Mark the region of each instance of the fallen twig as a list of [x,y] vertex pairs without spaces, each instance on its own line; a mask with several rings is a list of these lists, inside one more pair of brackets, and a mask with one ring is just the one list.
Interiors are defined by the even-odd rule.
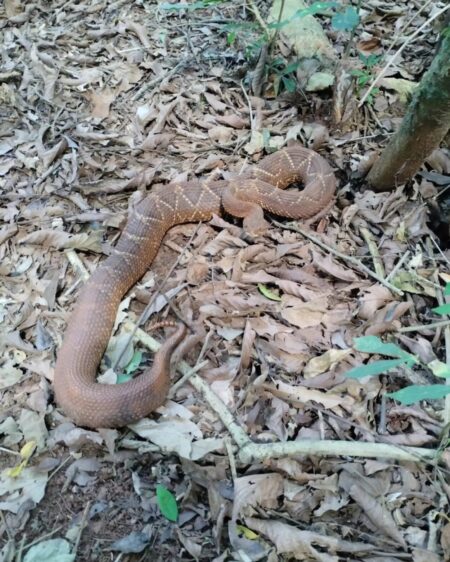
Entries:
[[135,102],[148,90],[153,88],[161,82],[166,79],[174,75],[182,68],[187,64],[187,60],[184,59],[179,62],[169,71],[165,74],[161,76],[157,77],[149,82],[146,83],[132,96],[131,101]]
[[397,57],[409,44],[423,29],[447,10],[450,6],[448,5],[442,8],[436,12],[421,25],[412,35],[408,37],[400,47],[392,56],[385,65],[375,78],[370,85],[368,89],[360,101],[358,107],[362,106],[370,95],[374,88],[383,77],[388,69],[393,63]]
[[408,249],[402,256],[392,270],[387,276],[385,279],[386,281],[390,281],[396,274],[405,262],[409,259],[411,253]]
[[382,261],[379,253],[378,248],[371,234],[367,228],[361,228],[360,231],[364,238],[366,242],[373,261],[375,271],[377,275],[381,278],[385,279],[385,273]]
[[[312,440],[292,441],[285,443],[253,443],[243,428],[238,424],[233,415],[223,402],[197,374],[193,373],[189,379],[190,384],[203,395],[207,403],[218,416],[228,431],[238,447],[236,456],[239,461],[247,465],[252,462],[287,456],[311,455],[316,456],[334,456],[365,457],[372,458],[383,457],[401,461],[413,461],[417,462],[430,461],[436,458],[437,452],[433,449],[398,446],[389,444],[377,443],[336,441],[328,440]],[[155,353],[161,345],[157,341],[142,330],[137,328],[135,337]],[[192,369],[185,361],[181,361],[177,367],[182,374],[192,373]]]
[[436,455],[436,451],[432,449],[418,448],[411,447],[406,450],[389,444],[362,442],[332,441],[328,440],[302,440],[282,443],[271,443],[265,444],[249,443],[239,451],[239,458],[243,463],[260,462],[272,458],[287,457],[295,457],[301,455],[326,456],[341,456],[375,458],[388,458],[400,461],[432,461]]
[[419,325],[415,325],[398,328],[397,332],[404,333],[420,331],[425,331],[431,329],[450,326],[450,319],[446,320],[438,321],[437,322]]
[[358,269],[379,282],[400,296],[404,296],[404,292],[393,285],[375,273],[367,267],[358,259],[352,256],[349,256],[328,245],[309,233],[299,227],[295,223],[285,224],[281,223],[275,220],[272,220],[273,224],[281,228],[299,233],[316,244],[317,245],[328,252],[354,265]]
[[[300,455],[325,456],[341,456],[375,458],[383,457],[400,461],[429,462],[437,458],[437,450],[412,447],[401,447],[394,445],[381,443],[355,442],[324,440],[310,440],[292,441],[284,443],[254,443],[236,420],[231,412],[223,402],[211,389],[203,379],[195,373],[203,364],[197,365],[193,368],[184,361],[180,361],[177,367],[180,372],[186,376],[192,386],[201,393],[211,409],[215,412],[230,434],[237,446],[236,458],[243,463],[260,462],[267,459],[289,456],[296,457]],[[159,342],[139,328],[133,323],[127,320],[125,327],[135,333],[135,337],[152,351],[156,352],[160,346]],[[299,232],[323,248],[338,256],[350,261],[364,270],[367,269],[357,260],[344,255],[296,227],[279,224],[282,227]],[[376,278],[375,274],[369,270],[368,274]]]

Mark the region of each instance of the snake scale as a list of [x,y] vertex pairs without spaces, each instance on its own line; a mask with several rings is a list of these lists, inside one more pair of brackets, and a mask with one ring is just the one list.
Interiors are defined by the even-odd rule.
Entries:
[[[264,226],[263,209],[280,216],[296,219],[313,217],[326,211],[332,205],[336,184],[335,177],[327,161],[312,150],[296,145],[281,150],[266,157],[247,172],[230,180],[208,181],[198,180],[167,185],[153,191],[132,210],[127,223],[113,252],[95,271],[83,288],[69,320],[65,336],[55,365],[54,388],[57,402],[68,416],[77,424],[88,427],[120,427],[139,420],[157,408],[165,401],[170,383],[169,367],[172,353],[185,336],[185,327],[181,324],[156,353],[152,367],[137,377],[123,384],[111,385],[96,382],[96,373],[111,334],[119,304],[124,295],[144,274],[154,259],[166,233],[172,226],[183,223],[209,220],[215,214],[227,213],[244,219],[244,227],[249,233],[261,231]],[[304,183],[303,191],[281,191],[298,180]]]

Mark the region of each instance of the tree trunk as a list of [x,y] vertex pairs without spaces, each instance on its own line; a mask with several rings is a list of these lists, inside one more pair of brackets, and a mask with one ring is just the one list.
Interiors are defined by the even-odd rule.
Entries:
[[425,159],[434,149],[438,148],[440,143],[450,129],[450,35],[447,31],[442,37],[440,47],[429,69],[425,74],[415,94],[399,129],[394,135],[376,163],[371,170],[367,178],[374,190],[379,191],[388,190],[411,179],[418,171]]

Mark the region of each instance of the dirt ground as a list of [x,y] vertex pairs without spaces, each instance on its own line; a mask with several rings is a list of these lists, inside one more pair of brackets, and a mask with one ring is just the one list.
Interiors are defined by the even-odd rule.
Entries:
[[[446,319],[431,310],[444,302],[443,287],[448,281],[448,225],[436,212],[450,172],[449,150],[435,150],[414,182],[386,193],[372,193],[363,178],[400,122],[413,87],[430,64],[438,39],[436,13],[443,10],[444,2],[370,0],[361,4],[357,28],[340,29],[332,14],[349,18],[359,3],[346,0],[315,14],[329,60],[321,59],[321,87],[307,87],[315,68],[298,67],[291,42],[277,31],[262,67],[260,55],[265,38],[271,2],[238,0],[206,2],[5,0],[0,7],[1,60],[0,73],[0,562],[189,560],[228,561],[285,560],[390,562],[450,560],[450,538],[447,436],[444,427],[450,405],[449,399],[402,402],[387,395],[413,384],[425,386],[443,381],[435,375],[446,361],[450,339],[445,327],[427,325]],[[117,330],[106,353],[103,372],[116,363],[134,325],[157,289],[160,293],[141,328],[145,333],[154,322],[180,318],[204,331],[200,342],[186,354],[181,372],[199,366],[152,416],[121,430],[89,430],[75,425],[55,404],[52,386],[55,358],[80,287],[115,245],[131,207],[156,186],[203,177],[229,179],[270,153],[295,142],[316,150],[331,164],[339,185],[335,204],[327,214],[309,225],[267,215],[270,226],[261,236],[249,236],[239,219],[225,215],[204,223],[178,225],[169,231],[151,268],[121,303]],[[350,379],[345,373],[383,356],[359,350],[354,338],[374,336],[399,347],[415,361],[375,375]],[[119,362],[127,374],[150,362],[152,343],[140,332]],[[243,457],[248,443],[310,445],[311,449]],[[407,42],[374,89],[368,90],[391,56]],[[442,450],[442,459],[422,460],[423,450]],[[170,330],[163,328],[150,333],[160,343]],[[386,445],[383,455],[370,446]]]

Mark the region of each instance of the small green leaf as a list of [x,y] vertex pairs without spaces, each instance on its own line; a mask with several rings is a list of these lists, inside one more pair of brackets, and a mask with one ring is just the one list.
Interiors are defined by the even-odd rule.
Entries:
[[116,384],[123,384],[133,379],[132,375],[124,373],[117,375]]
[[277,293],[270,289],[265,285],[259,282],[258,287],[259,291],[267,298],[271,300],[277,301],[281,301],[281,297]]
[[133,374],[138,368],[142,360],[142,351],[135,351],[131,359],[126,367],[124,372],[118,375],[116,382],[118,384],[123,384],[133,379]]
[[296,81],[290,78],[282,77],[282,81],[285,91],[292,93],[296,91]]
[[255,540],[259,538],[259,537],[260,536],[250,529],[242,525],[236,525],[236,527],[237,531],[241,534],[247,539],[251,540]]
[[176,522],[178,518],[178,509],[175,497],[165,486],[161,485],[157,485],[156,490],[158,505],[162,514],[170,521]]
[[344,376],[357,379],[362,378],[367,376],[371,376],[375,375],[382,374],[394,368],[405,364],[405,361],[402,359],[395,359],[393,360],[383,360],[377,361],[367,364],[356,367],[344,373]]
[[440,315],[445,315],[450,314],[450,303],[446,303],[446,304],[441,305],[432,309],[432,311]]
[[398,391],[390,393],[386,395],[405,405],[410,405],[423,400],[430,400],[443,398],[450,393],[450,385],[437,384],[433,385],[412,385]]
[[418,360],[412,355],[403,350],[395,344],[391,343],[385,343],[377,336],[369,335],[371,336],[364,336],[355,338],[353,347],[358,351],[366,353],[370,353],[393,357],[401,358],[409,363],[418,363]]
[[294,62],[287,65],[285,67],[283,71],[283,73],[284,75],[292,73],[296,71],[299,65],[299,63],[298,61],[294,61]]
[[232,46],[234,43],[236,39],[236,33],[234,32],[229,32],[227,35],[227,44],[230,46]]
[[363,53],[359,53],[359,57],[362,61],[364,64],[366,68],[370,69],[378,63],[380,59],[380,56],[378,55],[373,54],[373,53],[367,56],[366,57]]
[[334,29],[341,31],[350,31],[355,28],[359,22],[359,18],[357,10],[353,7],[348,7],[343,11],[339,12],[334,15],[331,22]]
[[450,378],[450,365],[449,365],[438,360],[433,360],[428,364],[428,368],[432,371],[435,376],[442,378]]
[[142,360],[142,352],[140,351],[135,351],[132,358],[128,364],[125,370],[126,374],[131,374],[135,372],[139,366]]
[[263,128],[262,130],[262,134],[263,146],[267,149],[269,145],[270,139],[270,130],[266,128]]
[[446,283],[444,290],[444,295],[446,296],[450,296],[450,282],[448,283]]

